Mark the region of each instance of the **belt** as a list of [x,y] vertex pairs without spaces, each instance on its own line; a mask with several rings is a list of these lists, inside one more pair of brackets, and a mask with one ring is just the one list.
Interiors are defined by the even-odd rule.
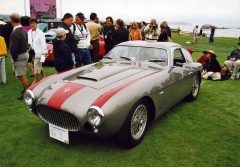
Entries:
[[94,40],[91,40],[91,42],[98,41],[100,40],[98,39]]

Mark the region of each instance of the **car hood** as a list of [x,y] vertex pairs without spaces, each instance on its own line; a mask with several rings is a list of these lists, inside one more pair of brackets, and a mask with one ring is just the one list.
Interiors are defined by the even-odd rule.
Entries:
[[[129,65],[115,64],[116,65],[108,64],[98,63],[84,69],[78,68],[62,74],[58,74],[56,77],[64,76],[62,78],[56,81],[51,83],[50,85],[46,87],[47,83],[49,83],[48,79],[45,81],[40,83],[36,88],[30,87],[35,93],[39,94],[38,99],[39,104],[53,104],[61,99],[64,99],[64,101],[69,100],[74,102],[74,99],[82,99],[81,102],[90,103],[94,102],[98,97],[111,90],[121,86],[127,83],[130,83],[139,79],[147,76],[152,74],[156,72],[156,69],[145,68],[147,69],[140,68],[136,65],[128,64]],[[42,91],[43,92],[38,92],[40,86]],[[52,106],[52,107],[60,109],[60,108]],[[55,77],[51,77],[50,80]]]

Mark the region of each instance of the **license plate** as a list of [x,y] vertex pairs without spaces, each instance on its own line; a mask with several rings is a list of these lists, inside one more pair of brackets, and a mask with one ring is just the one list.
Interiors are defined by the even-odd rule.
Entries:
[[54,125],[50,124],[49,125],[49,131],[50,137],[54,138],[54,139],[58,140],[67,144],[69,144],[69,137],[68,130],[64,129]]

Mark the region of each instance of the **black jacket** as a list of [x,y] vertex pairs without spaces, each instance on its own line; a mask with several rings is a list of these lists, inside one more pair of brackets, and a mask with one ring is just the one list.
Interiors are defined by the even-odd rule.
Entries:
[[105,41],[105,45],[115,45],[115,41],[113,40],[112,39],[112,35],[114,31],[115,30],[113,25],[109,27],[105,26],[103,32]]
[[235,58],[235,61],[239,59],[240,59],[240,49],[237,49],[233,50],[229,56],[228,55],[227,60],[229,60],[231,58]]
[[212,58],[210,62],[210,60],[206,60],[206,64],[203,66],[204,70],[207,70],[207,72],[220,72],[221,71],[221,67],[218,61],[214,58],[213,60]]
[[76,54],[77,52],[77,45],[76,40],[75,40],[73,35],[70,29],[70,27],[69,27],[64,23],[62,21],[62,25],[61,23],[60,27],[64,28],[64,29],[69,31],[70,32],[66,34],[66,39],[64,40],[66,44],[70,47],[71,51],[71,52]]
[[73,64],[71,50],[67,44],[63,41],[56,38],[52,41],[53,45],[54,55],[54,59],[55,69],[59,72],[61,72],[69,70],[73,68]]
[[115,41],[115,45],[116,45],[122,42],[128,41],[129,35],[129,31],[123,27],[121,27],[115,30],[114,31],[112,37],[112,39],[116,40]]

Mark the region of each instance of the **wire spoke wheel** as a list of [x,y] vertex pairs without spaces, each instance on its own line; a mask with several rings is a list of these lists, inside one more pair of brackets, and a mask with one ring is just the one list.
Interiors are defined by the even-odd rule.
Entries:
[[141,104],[135,109],[135,110],[132,117],[131,124],[131,135],[134,140],[136,140],[140,138],[144,132],[147,124],[147,109],[145,105]]
[[199,90],[200,83],[199,85],[199,80],[198,76],[195,76],[193,83],[192,90],[192,94],[195,98],[198,94]]

